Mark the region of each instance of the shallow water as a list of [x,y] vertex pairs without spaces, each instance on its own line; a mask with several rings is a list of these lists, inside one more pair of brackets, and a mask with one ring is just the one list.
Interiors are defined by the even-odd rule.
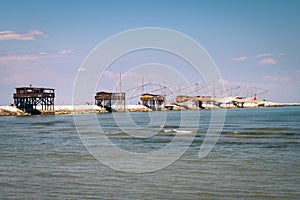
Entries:
[[[194,123],[197,111],[186,111],[190,118],[189,123],[179,126],[180,116],[180,111],[168,111],[166,121],[159,126],[152,125],[148,113],[130,113],[131,118],[138,127],[139,136],[143,134],[154,134],[151,137],[134,137],[117,127],[112,114],[102,114],[96,115],[98,123],[102,126],[106,136],[116,145],[125,150],[140,153],[160,150],[177,135],[173,132],[167,132],[163,130],[181,130],[192,131],[195,136],[192,143],[186,152],[172,164],[160,170],[140,174],[117,171],[103,164],[93,157],[83,144],[76,130],[72,115],[39,116],[19,117],[0,117],[0,199],[152,199],[156,198],[161,199],[300,199],[300,107],[279,107],[277,108],[238,109],[227,110],[225,124],[221,135],[213,149],[205,158],[199,159],[198,154],[210,122],[211,110],[200,110],[200,123]],[[132,127],[125,119],[122,124],[130,131]],[[80,115],[81,118],[89,119],[90,115]],[[183,138],[192,137],[188,134],[182,134]],[[93,128],[89,128],[88,133],[93,134]],[[87,126],[92,126],[87,121]]]

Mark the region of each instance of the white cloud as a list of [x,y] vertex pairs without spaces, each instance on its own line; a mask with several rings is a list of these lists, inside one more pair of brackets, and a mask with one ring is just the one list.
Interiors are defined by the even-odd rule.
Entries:
[[[259,60],[257,64],[262,65],[267,65],[276,64],[278,63],[277,60],[274,59],[274,57],[284,56],[287,54],[283,53],[262,53],[254,56],[242,56],[234,58],[232,58],[232,61],[238,62],[247,60]],[[267,57],[269,58],[264,58]],[[260,60],[259,59],[262,59]]]
[[57,55],[64,55],[65,56],[74,54],[78,52],[77,50],[71,49],[64,49],[59,51],[58,50]]
[[24,40],[22,41],[31,40],[36,40],[38,37],[47,36],[44,32],[37,30],[33,30],[26,33],[20,34],[22,33],[17,33],[13,31],[4,31],[0,32],[0,41],[9,40]]
[[259,58],[264,57],[270,57],[274,55],[271,53],[263,53],[261,54],[257,54],[255,57]]
[[244,61],[248,59],[248,57],[246,56],[239,56],[241,57],[232,58],[232,60],[236,62],[240,61]]
[[284,56],[287,54],[285,53],[281,53],[283,52],[279,53],[264,53],[258,54],[254,57],[260,58],[265,57],[273,57]]
[[285,53],[281,53],[283,52],[276,54],[279,56],[285,56],[287,54]]
[[81,72],[86,71],[86,68],[80,68],[76,71]]
[[292,78],[287,76],[279,76],[265,75],[267,76],[263,76],[262,79],[266,81],[277,82],[288,82],[292,80]]
[[49,53],[45,51],[38,52],[31,54],[16,54],[0,55],[0,64],[6,63],[15,64],[21,64],[25,62],[37,60],[41,59],[52,58],[59,58],[72,55],[77,52],[79,52],[78,50],[66,49],[53,53]]
[[263,59],[258,61],[258,64],[261,65],[273,65],[278,63],[277,60],[276,60],[272,58],[265,58]]
[[118,80],[119,76],[119,74],[111,72],[112,71],[105,70],[107,71],[104,71],[102,75],[105,77],[106,77],[114,81]]
[[222,78],[218,80],[218,83],[224,85],[225,86],[230,85],[229,81],[226,80]]
[[7,55],[5,56],[0,56],[0,63],[5,63],[12,62],[16,61],[14,62],[25,61],[31,61],[36,60],[40,57],[39,56],[31,55]]

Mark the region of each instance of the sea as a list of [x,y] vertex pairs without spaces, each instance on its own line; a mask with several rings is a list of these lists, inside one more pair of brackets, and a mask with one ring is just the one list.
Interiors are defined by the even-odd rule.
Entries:
[[[18,116],[0,117],[0,199],[294,199],[300,199],[300,107],[295,106],[279,107],[223,110],[224,120],[214,121],[214,110],[142,112],[68,115]],[[203,149],[208,151],[203,155]]]

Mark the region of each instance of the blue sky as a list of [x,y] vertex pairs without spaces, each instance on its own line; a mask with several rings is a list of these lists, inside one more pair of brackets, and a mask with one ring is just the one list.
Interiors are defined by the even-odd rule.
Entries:
[[[255,0],[247,1],[232,0],[224,1],[219,0],[205,1],[169,1],[165,0],[153,1],[74,1],[20,1],[1,1],[0,16],[0,72],[1,76],[0,85],[0,105],[6,105],[12,103],[12,95],[15,86],[28,86],[28,85],[52,87],[56,89],[56,104],[71,103],[73,86],[77,72],[81,64],[91,50],[101,42],[113,35],[129,29],[145,27],[159,27],[173,29],[189,36],[195,40],[205,48],[219,68],[226,87],[239,87],[243,90],[252,90],[262,94],[257,97],[278,102],[300,102],[300,94],[299,90],[300,80],[300,38],[300,1]],[[117,66],[107,73],[107,79],[113,82],[121,70]],[[100,88],[111,89],[108,80]]]

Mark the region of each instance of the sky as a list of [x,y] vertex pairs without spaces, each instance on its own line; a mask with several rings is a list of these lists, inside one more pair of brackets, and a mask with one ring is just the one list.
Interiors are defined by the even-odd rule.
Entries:
[[[39,1],[29,0],[25,1],[12,0],[1,1],[0,14],[0,105],[8,105],[13,102],[12,96],[16,87],[30,86],[55,88],[56,94],[56,104],[72,104],[73,89],[77,74],[82,70],[81,66],[92,50],[102,42],[114,35],[132,29],[147,27],[157,27],[171,29],[182,33],[190,37],[201,45],[207,52],[218,68],[222,78],[218,81],[222,82],[226,88],[231,88],[231,93],[238,95],[250,96],[257,92],[257,98],[264,98],[269,101],[278,102],[300,102],[300,94],[299,90],[300,80],[300,13],[300,1],[284,0],[253,0],[249,1],[229,0],[195,0],[180,1],[174,0],[163,0],[141,1],[130,0],[94,1],[90,0],[82,1]],[[145,51],[130,55],[117,61],[102,74],[97,89],[102,90],[114,90],[117,83],[120,72],[128,75],[128,79],[141,81],[142,72],[152,67],[148,63],[169,59],[169,62],[161,62],[169,65],[177,71],[189,71],[188,67],[173,57],[160,52]],[[154,75],[143,74],[145,82],[150,82],[152,78],[161,76],[160,83],[180,87],[176,83],[161,83],[167,75],[165,71]],[[191,72],[184,75],[191,83],[202,79],[193,76]],[[142,65],[145,61],[144,69],[131,69],[127,66]]]

